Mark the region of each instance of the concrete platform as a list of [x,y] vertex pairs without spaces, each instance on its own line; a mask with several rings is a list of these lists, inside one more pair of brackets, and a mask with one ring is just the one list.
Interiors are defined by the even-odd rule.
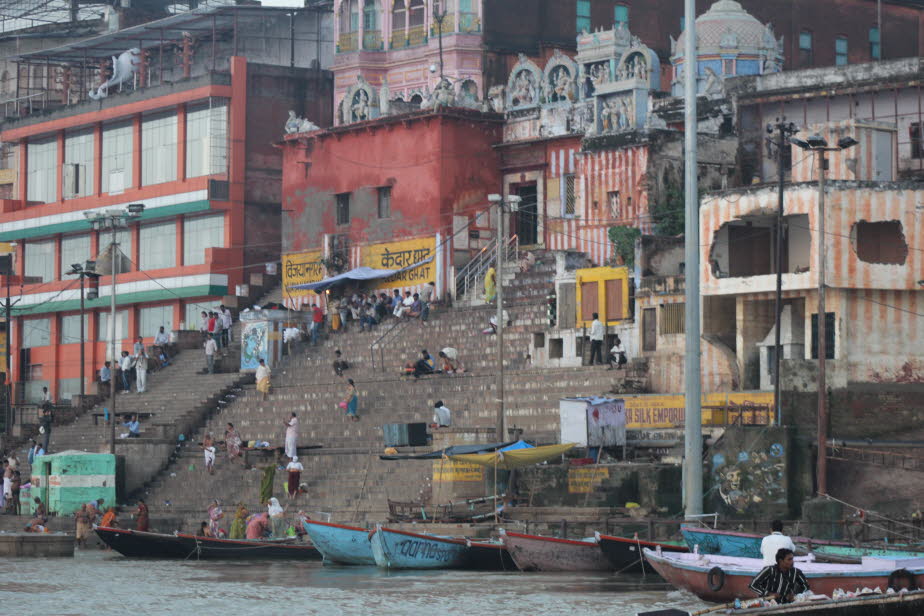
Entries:
[[0,558],[13,557],[73,557],[75,540],[73,535],[62,533],[0,533]]

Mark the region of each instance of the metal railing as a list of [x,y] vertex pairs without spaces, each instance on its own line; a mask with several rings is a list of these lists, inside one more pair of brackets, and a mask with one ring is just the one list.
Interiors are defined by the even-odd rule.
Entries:
[[[496,244],[493,240],[479,252],[473,259],[457,272],[455,282],[455,298],[458,299],[467,293],[473,288],[479,288],[488,269],[496,263],[497,255]],[[510,263],[516,263],[518,253],[518,236],[514,235],[506,240],[505,262]]]
[[382,372],[385,372],[384,357],[385,339],[403,327],[405,323],[409,322],[412,319],[396,317],[390,327],[378,338],[370,345],[370,351],[373,371],[376,367],[376,350],[379,350],[380,359],[379,364]]
[[49,99],[49,93],[47,90],[38,93],[11,99],[0,101],[3,111],[3,117],[8,117],[22,115],[30,115],[34,109],[44,109],[48,107]]

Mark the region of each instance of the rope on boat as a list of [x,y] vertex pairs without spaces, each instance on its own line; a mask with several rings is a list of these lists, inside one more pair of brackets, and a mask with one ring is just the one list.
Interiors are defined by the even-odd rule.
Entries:
[[[919,532],[922,528],[901,521],[892,519],[888,517],[869,509],[854,505],[827,494],[822,494],[823,498],[836,502],[853,509],[864,512],[870,516],[874,516],[889,523],[910,529],[914,531]],[[871,528],[882,531],[888,534],[890,533],[902,538],[907,539],[916,540],[917,537],[902,534],[871,523],[861,518],[860,523]]]

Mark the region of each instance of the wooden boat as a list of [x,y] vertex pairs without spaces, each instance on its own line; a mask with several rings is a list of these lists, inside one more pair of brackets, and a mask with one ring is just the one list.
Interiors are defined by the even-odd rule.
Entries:
[[511,570],[516,568],[503,543],[486,541],[472,541],[459,537],[449,537],[392,529],[378,526],[370,535],[370,542],[375,562],[379,567],[395,569],[464,569],[487,570]]
[[312,520],[306,520],[303,525],[312,543],[321,552],[325,564],[354,565],[376,565],[369,538],[369,530],[363,528]]
[[856,564],[861,562],[863,557],[876,557],[897,559],[916,558],[924,558],[924,551],[898,548],[900,547],[865,546],[855,547],[827,545],[823,546],[812,546],[811,551],[815,556],[817,561],[828,562],[837,562],[847,564]]
[[740,616],[787,616],[791,615],[804,616],[919,616],[924,613],[924,590],[915,592],[896,594],[871,594],[847,599],[815,601],[799,604],[790,604],[771,607],[734,610],[730,613]]
[[[749,533],[683,525],[681,529],[681,533],[690,550],[694,550],[697,545],[699,554],[713,554],[743,558],[762,558],[760,548],[762,540],[768,533],[761,534]],[[839,546],[850,547],[849,542],[820,540],[801,537],[792,537],[793,542],[807,552],[807,545],[818,546]]]
[[598,532],[594,534],[596,542],[614,570],[619,573],[625,572],[638,573],[653,571],[650,566],[645,566],[642,548],[647,548],[655,550],[659,547],[665,552],[688,552],[689,548],[684,544],[665,542],[653,542],[605,535]]
[[240,560],[263,559],[280,559],[317,560],[321,558],[320,552],[311,544],[299,542],[296,538],[267,541],[218,539],[201,537],[182,533],[170,534],[155,533],[104,527],[97,527],[96,532],[100,539],[110,547],[125,556],[139,558],[215,559],[235,559]]
[[[754,593],[748,587],[751,581],[763,567],[762,560],[692,553],[667,553],[644,549],[644,555],[653,568],[671,584],[678,588],[687,590],[704,600],[726,602],[739,598],[754,598]],[[860,588],[887,588],[889,575],[894,571],[901,568],[907,569],[914,575],[916,586],[924,585],[924,559],[898,559],[864,558],[862,563],[857,565],[807,562],[801,558],[797,558],[796,566],[804,573],[814,594],[832,595],[836,589],[853,590]]]
[[502,530],[500,535],[513,560],[521,571],[613,571],[612,565],[594,540],[573,540],[531,535]]

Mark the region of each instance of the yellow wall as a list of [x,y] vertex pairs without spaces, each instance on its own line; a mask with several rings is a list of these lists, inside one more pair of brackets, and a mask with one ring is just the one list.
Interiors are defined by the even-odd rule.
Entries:
[[606,298],[606,280],[616,280],[621,283],[622,293],[622,303],[620,313],[625,315],[625,319],[611,319],[603,322],[608,325],[616,325],[629,319],[629,271],[627,266],[619,267],[603,267],[580,269],[576,271],[576,327],[590,327],[592,319],[582,319],[582,308],[584,300],[582,292],[582,284],[590,282],[597,282],[597,293],[598,307],[597,311],[601,316],[604,320],[607,313]]

